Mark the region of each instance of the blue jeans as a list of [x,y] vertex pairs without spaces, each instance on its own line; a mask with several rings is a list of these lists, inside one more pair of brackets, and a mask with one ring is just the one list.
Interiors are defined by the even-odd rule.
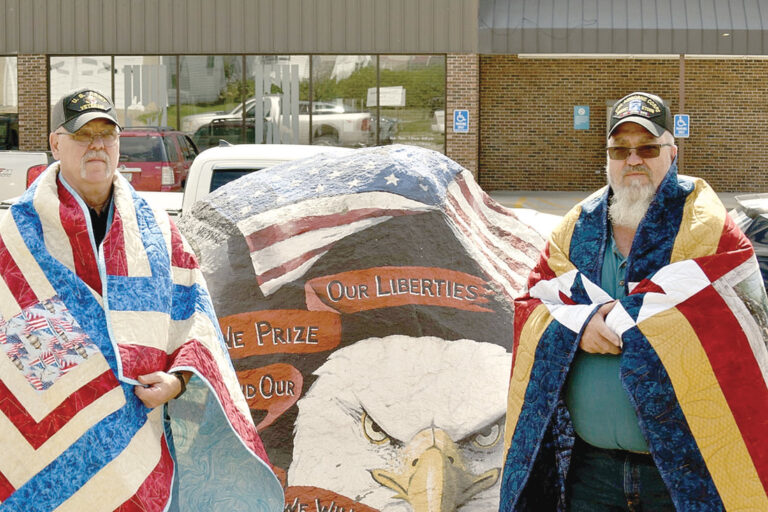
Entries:
[[597,448],[577,438],[568,474],[567,489],[568,510],[572,512],[621,511],[639,512],[644,511],[676,511],[668,491],[650,455],[639,454],[617,450],[608,450]]

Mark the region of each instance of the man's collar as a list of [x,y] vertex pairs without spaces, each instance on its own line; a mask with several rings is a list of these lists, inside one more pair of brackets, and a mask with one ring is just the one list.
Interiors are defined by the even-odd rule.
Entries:
[[61,171],[61,165],[58,161],[58,169],[57,177],[68,191],[80,199],[86,206],[90,210],[94,210],[99,217],[109,210],[113,195],[114,189],[114,184],[110,185],[109,193],[105,201],[102,205],[101,211],[98,211],[88,203],[82,195],[70,184],[69,184]]

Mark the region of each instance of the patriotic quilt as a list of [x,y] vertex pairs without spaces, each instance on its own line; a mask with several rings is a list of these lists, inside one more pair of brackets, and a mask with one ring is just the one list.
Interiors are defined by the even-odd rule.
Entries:
[[[619,301],[605,321],[622,338],[621,381],[635,409],[654,460],[678,510],[768,510],[768,356],[768,304],[752,246],[731,219],[711,188],[701,180],[677,175],[674,167],[667,175],[638,230],[627,263],[628,296]],[[508,449],[503,477],[500,510],[564,510],[565,479],[574,435],[560,394],[583,328],[600,305],[613,300],[600,289],[601,264],[607,236],[607,188],[576,206],[553,233],[542,258],[530,276],[528,293],[515,303],[515,348],[509,392],[505,439]]]
[[504,454],[503,429],[512,346],[513,298],[521,293],[546,241],[517,211],[504,208],[482,192],[469,171],[440,153],[412,146],[392,146],[358,149],[342,156],[323,154],[252,173],[212,192],[183,217],[179,226],[199,256],[233,363],[272,463],[286,471],[286,510],[374,511],[451,510],[482,512],[497,509]]
[[[227,354],[204,280],[190,249],[166,214],[153,212],[118,173],[115,177],[111,223],[101,247],[97,249],[89,229],[90,218],[82,200],[59,178],[55,162],[0,221],[0,511],[154,511],[177,510],[282,511],[283,489],[272,471]],[[147,409],[134,394],[137,376],[160,370],[193,372],[187,392],[165,408]]]

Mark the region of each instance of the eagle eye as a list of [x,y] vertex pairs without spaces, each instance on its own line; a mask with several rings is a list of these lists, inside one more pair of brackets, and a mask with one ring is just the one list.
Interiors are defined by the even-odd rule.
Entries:
[[494,423],[472,436],[471,439],[472,444],[480,448],[488,449],[498,443],[501,438],[502,429],[499,423]]
[[389,441],[389,437],[383,429],[369,416],[367,412],[363,411],[363,414],[361,420],[364,434],[369,441],[375,444],[382,444]]

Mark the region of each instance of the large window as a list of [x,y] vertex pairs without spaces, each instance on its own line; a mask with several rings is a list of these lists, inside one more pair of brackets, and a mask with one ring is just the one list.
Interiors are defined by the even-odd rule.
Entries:
[[0,57],[0,150],[11,150],[18,149],[18,112],[17,61],[15,57]]
[[444,152],[444,129],[436,120],[443,120],[445,99],[445,57],[441,55],[395,56],[358,55],[290,56],[266,55],[202,55],[194,56],[51,57],[51,103],[72,89],[91,86],[113,96],[123,126],[168,126],[188,133],[202,149],[219,143],[221,139],[234,143],[281,143],[316,144],[355,147],[396,143],[413,144]]
[[379,97],[381,134],[386,141],[420,146],[442,152],[445,148],[444,120],[445,110],[445,56],[423,55],[414,56],[398,55],[396,56],[380,56],[380,80]]
[[175,112],[171,106],[176,104],[177,90],[171,82],[176,70],[176,56],[152,56],[148,57],[114,57],[114,100],[122,127],[159,126],[178,127]]
[[[74,90],[85,87],[91,87],[110,97],[112,96],[112,71],[111,58],[107,56],[90,56],[86,57],[50,57],[50,101],[52,107],[61,97]],[[119,118],[120,123],[124,123],[123,119]]]
[[375,120],[375,112],[367,102],[368,91],[376,88],[376,57],[369,55],[345,55],[341,56],[313,56],[312,91],[312,143],[353,147],[376,145]]
[[304,55],[296,56],[248,56],[247,60],[245,118],[249,129],[253,129],[248,142],[265,143],[279,143],[310,144],[308,107],[310,78],[309,73],[309,57]]
[[239,108],[243,100],[243,58],[239,56],[179,56],[179,75],[172,85],[178,87],[181,130],[193,136],[200,126],[209,124],[212,119],[238,116],[235,110]]

